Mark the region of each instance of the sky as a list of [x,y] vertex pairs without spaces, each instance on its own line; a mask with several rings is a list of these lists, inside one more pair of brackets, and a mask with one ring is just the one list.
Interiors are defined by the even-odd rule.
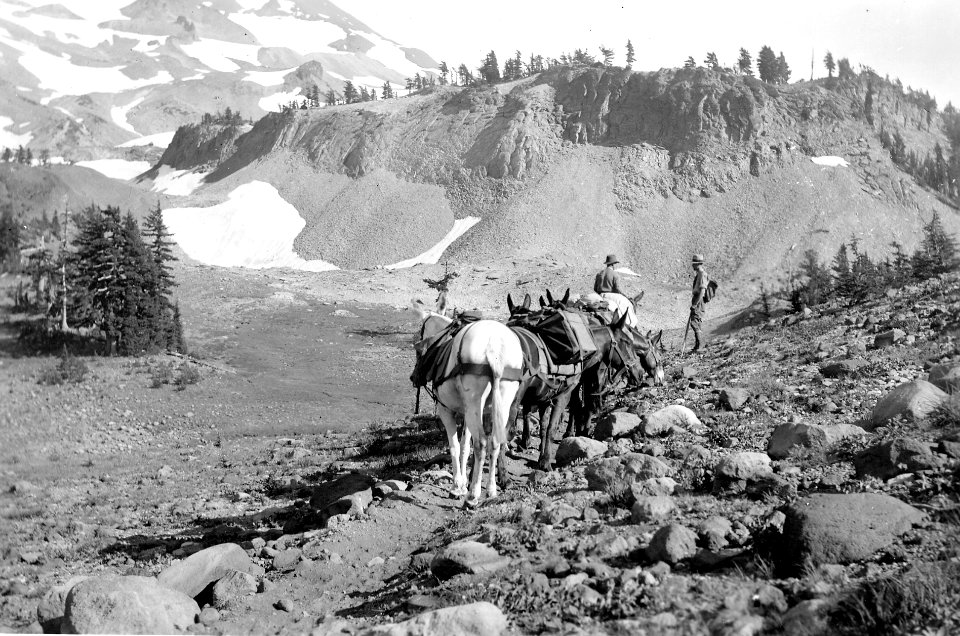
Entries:
[[445,0],[333,0],[336,4],[384,36],[423,50],[454,68],[462,62],[475,69],[489,50],[495,51],[501,64],[519,48],[526,61],[532,51],[552,58],[581,47],[598,57],[601,44],[616,51],[615,64],[624,64],[626,42],[630,38],[636,50],[635,70],[644,71],[681,66],[690,55],[701,64],[708,52],[715,52],[723,66],[734,66],[741,46],[755,58],[764,44],[785,56],[792,71],[791,81],[810,78],[812,57],[814,78],[827,75],[822,61],[827,51],[848,58],[856,71],[861,63],[892,79],[899,78],[904,85],[931,92],[941,110],[949,100],[960,107],[960,0],[811,0],[799,1],[755,0],[701,1],[595,0],[574,3],[540,0],[487,0],[460,4]]

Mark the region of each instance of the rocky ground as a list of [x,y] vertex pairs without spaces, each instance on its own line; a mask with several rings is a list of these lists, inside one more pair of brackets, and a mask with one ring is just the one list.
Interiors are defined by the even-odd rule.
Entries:
[[[668,383],[619,398],[596,424],[595,439],[571,438],[559,444],[554,472],[535,471],[535,452],[516,450],[508,460],[512,483],[499,497],[469,511],[451,496],[445,443],[432,417],[412,417],[409,385],[411,316],[383,304],[339,304],[310,294],[310,282],[205,269],[180,277],[189,306],[218,310],[184,312],[201,362],[169,357],[130,359],[82,358],[90,372],[77,384],[38,384],[57,359],[22,357],[6,330],[0,368],[0,533],[0,631],[80,630],[216,633],[388,633],[459,633],[788,634],[905,632],[953,633],[960,628],[960,531],[960,401],[960,281],[955,277],[929,281],[852,308],[828,305],[809,315],[722,319],[706,354],[683,358],[667,351]],[[388,303],[412,286],[383,291]],[[477,271],[477,285],[496,281]]]

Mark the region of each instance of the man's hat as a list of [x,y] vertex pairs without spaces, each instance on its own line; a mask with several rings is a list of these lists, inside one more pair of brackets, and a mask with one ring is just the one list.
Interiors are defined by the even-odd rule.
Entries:
[[619,261],[617,258],[615,254],[608,254],[606,257],[605,265],[611,265],[619,263]]
[[705,260],[703,254],[694,254],[692,258],[692,263],[695,264],[704,264]]

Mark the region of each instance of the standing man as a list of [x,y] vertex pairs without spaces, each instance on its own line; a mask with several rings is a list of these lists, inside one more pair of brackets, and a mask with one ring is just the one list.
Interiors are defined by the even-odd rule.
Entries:
[[613,266],[619,262],[615,254],[608,254],[605,263],[605,268],[595,276],[594,290],[596,294],[615,293],[625,295],[620,285],[620,278]]
[[704,317],[705,305],[704,296],[706,292],[707,278],[704,268],[704,255],[695,253],[692,258],[692,265],[694,272],[694,276],[692,288],[692,297],[690,309],[689,326],[693,329],[695,341],[694,347],[690,353],[697,353],[704,344],[702,332],[702,322]]

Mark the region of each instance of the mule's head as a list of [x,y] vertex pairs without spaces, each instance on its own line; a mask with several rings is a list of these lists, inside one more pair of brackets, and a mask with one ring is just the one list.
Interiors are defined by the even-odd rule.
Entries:
[[420,299],[413,299],[411,302],[411,308],[418,317],[421,323],[420,329],[417,339],[417,343],[437,334],[451,324],[452,319],[428,307]]
[[570,297],[570,290],[568,287],[563,297],[559,299],[555,299],[549,289],[546,290],[547,303],[544,303],[541,297],[541,306],[562,310],[567,309]]
[[611,337],[609,359],[610,366],[615,370],[617,374],[626,373],[629,383],[634,386],[639,386],[643,380],[645,367],[636,352],[631,330],[626,326],[627,314],[620,316],[615,315],[609,326]]
[[531,307],[532,299],[529,293],[525,294],[523,302],[518,305],[513,302],[512,297],[508,292],[507,299],[507,304],[509,313],[511,317],[525,315],[531,313]]
[[652,331],[648,331],[646,335],[633,330],[632,335],[634,345],[634,349],[646,373],[652,377],[655,385],[663,385],[665,374],[663,364],[663,360],[660,354],[662,350],[661,342],[663,330],[654,335]]

